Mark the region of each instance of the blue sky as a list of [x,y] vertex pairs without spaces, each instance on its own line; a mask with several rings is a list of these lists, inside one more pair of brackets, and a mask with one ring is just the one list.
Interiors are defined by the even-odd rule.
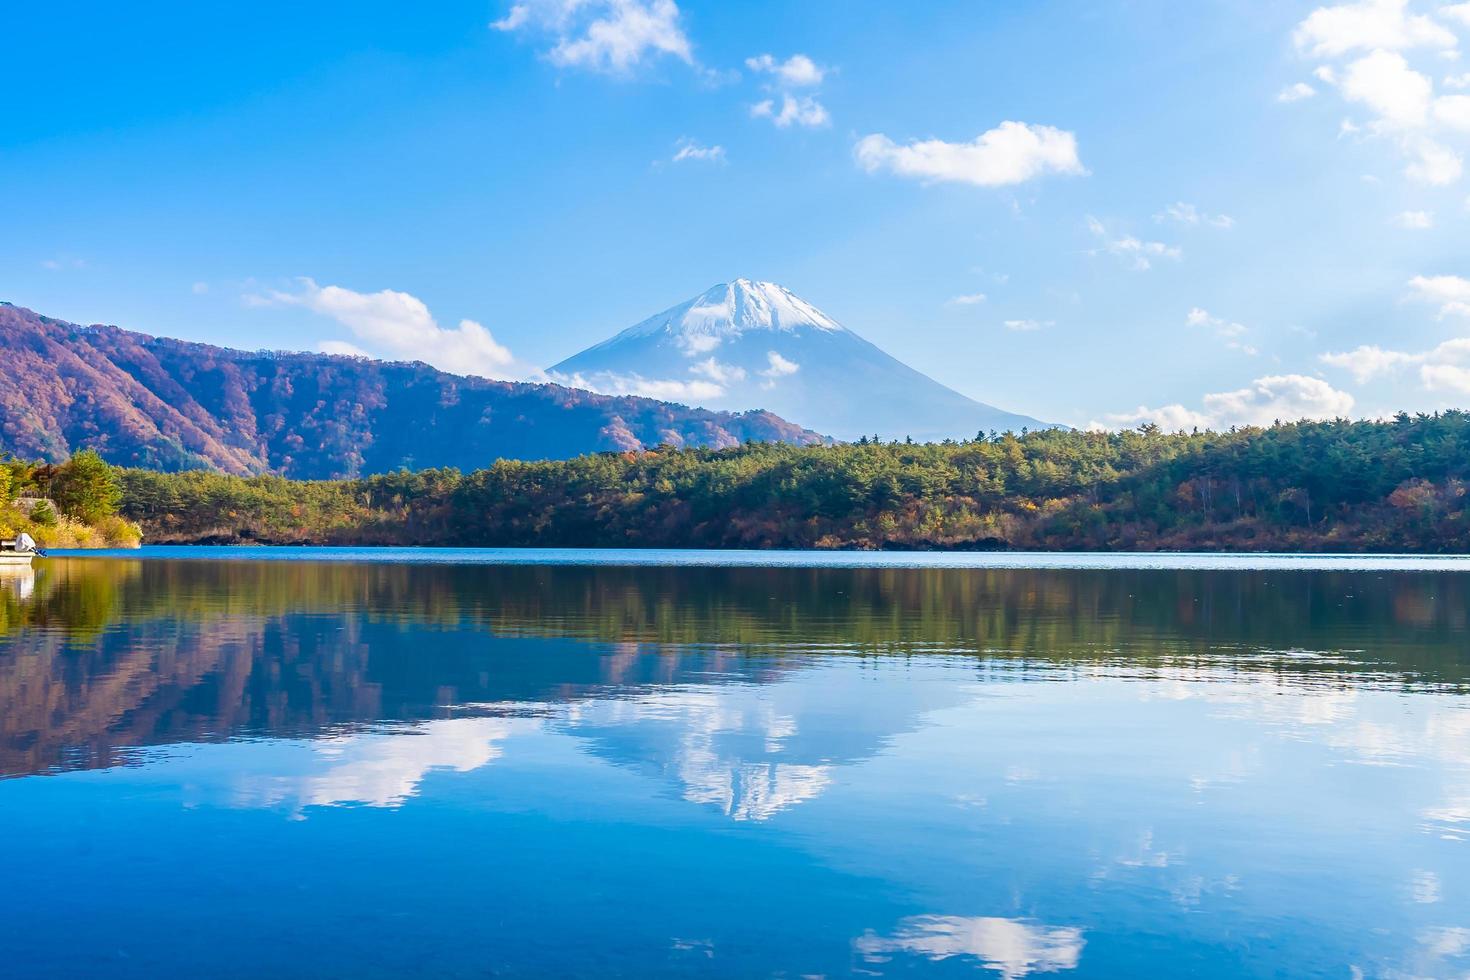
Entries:
[[57,317],[248,348],[347,349],[522,377],[721,281],[743,276],[778,281],[900,358],[965,393],[1011,410],[1070,424],[1228,424],[1299,415],[1373,415],[1470,404],[1470,212],[1460,160],[1470,133],[1470,4],[1382,0],[1330,5],[1252,0],[896,3],[716,3],[705,0],[444,1],[431,4],[25,5],[6,14],[7,82],[0,90],[0,195],[8,231],[0,240],[0,297]]

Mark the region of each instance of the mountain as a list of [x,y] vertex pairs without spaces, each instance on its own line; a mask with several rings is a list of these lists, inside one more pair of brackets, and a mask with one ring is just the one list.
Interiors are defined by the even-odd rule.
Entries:
[[557,381],[606,392],[650,394],[719,408],[763,408],[844,440],[877,433],[885,438],[972,438],[978,431],[1046,428],[1046,423],[972,400],[902,363],[778,284],[740,279],[714,287],[550,368],[548,374]]
[[246,352],[150,336],[110,326],[79,326],[0,303],[0,447],[24,457],[58,459],[79,448],[94,448],[113,463],[164,469],[207,467],[238,474],[272,472],[309,480],[433,466],[484,467],[498,458],[557,459],[594,451],[639,449],[663,443],[721,447],[753,440],[813,444],[823,437],[764,411],[733,413],[697,409],[641,397],[616,397],[549,384],[512,383],[447,374],[420,363],[391,363],[326,354]]

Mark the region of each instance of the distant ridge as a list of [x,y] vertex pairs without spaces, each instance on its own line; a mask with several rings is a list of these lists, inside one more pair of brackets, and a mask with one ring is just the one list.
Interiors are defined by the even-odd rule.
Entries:
[[820,442],[821,436],[767,412],[714,412],[647,398],[609,396],[552,384],[515,383],[452,375],[419,363],[396,363],[313,353],[248,352],[144,335],[112,326],[79,326],[9,304],[0,306],[0,447],[26,457],[59,459],[80,448],[94,448],[112,463],[165,469],[210,468],[237,474],[272,472],[303,479],[331,478],[435,466],[482,468],[498,458],[557,459],[595,451],[645,449],[660,444],[724,447],[748,441]]
[[738,279],[713,287],[551,367],[548,374],[555,379],[609,393],[654,392],[716,409],[766,409],[838,438],[852,440],[864,435],[925,440],[974,437],[978,432],[1048,428],[1048,423],[981,403],[943,385],[885,353],[786,288],[775,283]]

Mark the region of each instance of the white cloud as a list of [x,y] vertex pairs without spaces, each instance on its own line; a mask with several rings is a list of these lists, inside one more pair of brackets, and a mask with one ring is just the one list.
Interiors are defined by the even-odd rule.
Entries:
[[825,107],[812,96],[796,96],[788,93],[781,96],[779,106],[774,99],[766,99],[751,106],[749,111],[754,118],[769,118],[778,128],[787,128],[794,124],[810,128],[823,126],[830,122],[830,117]]
[[1345,99],[1362,104],[1377,116],[1377,126],[1381,129],[1406,130],[1422,127],[1428,121],[1433,95],[1433,83],[1429,77],[1411,69],[1403,56],[1396,52],[1377,50],[1348,65],[1343,74],[1340,89]]
[[1298,82],[1282,89],[1276,96],[1276,101],[1282,103],[1291,103],[1311,98],[1317,94],[1316,89],[1304,82]]
[[1349,371],[1360,384],[1395,372],[1406,366],[1417,366],[1419,379],[1424,389],[1433,392],[1448,392],[1458,395],[1470,395],[1470,338],[1456,338],[1444,342],[1430,350],[1416,353],[1386,350],[1374,345],[1364,345],[1347,352],[1322,354],[1320,360],[1325,364]]
[[775,351],[767,351],[768,367],[760,372],[762,376],[773,379],[794,374],[799,370],[800,365],[785,358]]
[[717,384],[724,385],[743,380],[748,376],[745,369],[735,365],[724,364],[712,356],[705,360],[696,363],[690,367],[690,372],[707,378]]
[[1247,332],[1247,328],[1242,324],[1211,315],[1204,308],[1195,307],[1190,310],[1186,317],[1186,327],[1208,329],[1223,341],[1231,349],[1240,351],[1250,356],[1258,355],[1257,348],[1240,340]]
[[1433,227],[1433,214],[1426,211],[1404,211],[1393,217],[1390,222],[1405,230],[1426,230]]
[[958,957],[973,958],[1006,980],[1016,980],[1034,972],[1055,972],[1077,968],[1085,942],[1081,928],[1049,926],[1020,919],[927,915],[903,919],[894,935],[884,937],[869,932],[854,941],[854,947],[868,962],[883,962],[896,953],[915,955],[936,961]]
[[1470,316],[1470,280],[1455,275],[1441,275],[1437,276],[1415,276],[1408,284],[1415,298],[1439,305],[1439,316]]
[[719,398],[727,392],[723,385],[709,380],[693,380],[646,378],[635,373],[598,372],[590,375],[576,374],[569,375],[553,372],[548,374],[549,379],[564,386],[584,389],[615,396],[636,396],[671,401],[695,403]]
[[855,147],[855,155],[860,165],[870,174],[882,171],[925,181],[961,182],[986,187],[1008,186],[1023,183],[1049,173],[1084,176],[1087,172],[1079,159],[1075,135],[1053,127],[1006,121],[968,143],[952,143],[934,139],[900,145],[882,134],[873,134],[860,139]]
[[962,294],[953,297],[948,301],[950,305],[967,306],[980,304],[987,301],[987,297],[985,293]]
[[1464,26],[1470,27],[1470,3],[1462,2],[1441,6],[1436,12],[1442,17],[1457,21]]
[[1446,186],[1458,181],[1463,171],[1463,159],[1460,154],[1428,137],[1420,137],[1405,142],[1405,149],[1410,155],[1411,160],[1404,172],[1412,180],[1432,186]]
[[768,53],[746,59],[746,65],[751,71],[769,76],[772,82],[764,87],[770,96],[750,106],[751,117],[769,119],[781,129],[796,125],[811,128],[827,125],[830,121],[830,114],[824,105],[812,94],[792,91],[803,89],[814,89],[822,83],[829,69],[815,63],[809,56],[797,53],[782,62]]
[[1144,241],[1130,235],[1113,236],[1103,223],[1094,217],[1088,216],[1087,227],[1102,243],[1101,247],[1091,253],[1105,252],[1123,259],[1134,271],[1145,271],[1151,268],[1153,258],[1168,258],[1176,261],[1182,258],[1182,248],[1159,242]]
[[1190,409],[1178,403],[1156,408],[1140,406],[1132,411],[1108,415],[1104,420],[1090,423],[1091,428],[1113,429],[1131,427],[1151,422],[1169,432],[1197,428],[1223,429],[1235,425],[1267,426],[1278,420],[1327,419],[1346,416],[1352,411],[1354,400],[1350,394],[1336,389],[1321,379],[1294,374],[1268,376],[1255,379],[1249,386],[1238,390],[1203,395],[1200,410]]
[[1422,47],[1451,51],[1457,46],[1457,38],[1453,33],[1427,16],[1408,13],[1408,0],[1361,0],[1357,2],[1317,8],[1295,28],[1293,39],[1300,52],[1316,57],[1336,57],[1355,50],[1399,50]]
[[511,7],[507,15],[490,26],[504,32],[536,31],[555,40],[546,55],[553,64],[615,74],[627,74],[651,56],[668,55],[693,66],[692,46],[680,23],[680,11],[674,0],[522,0]]
[[1202,308],[1196,307],[1190,310],[1186,317],[1186,325],[1192,327],[1208,327],[1222,337],[1226,338],[1237,337],[1244,333],[1247,329],[1241,324],[1227,321],[1223,319],[1212,315]]
[[793,55],[784,62],[779,61],[770,54],[764,54],[746,59],[745,64],[753,72],[770,74],[784,86],[793,88],[817,86],[821,84],[828,69],[818,65],[808,56],[799,53]]
[[1381,375],[1394,370],[1401,366],[1415,361],[1415,356],[1401,352],[1386,350],[1375,345],[1362,345],[1352,351],[1322,354],[1319,358],[1325,364],[1348,371],[1358,383],[1365,383]]
[[300,291],[292,293],[277,291],[245,297],[250,305],[292,305],[304,307],[344,325],[371,348],[387,356],[420,360],[449,372],[499,378],[521,374],[509,349],[498,343],[484,326],[472,320],[462,320],[454,330],[439,326],[424,303],[408,293],[391,290],[363,294],[340,286],[318,286],[311,278],[301,278]]
[[720,163],[726,163],[726,152],[723,146],[719,145],[705,146],[692,139],[685,138],[680,140],[676,145],[676,151],[672,157],[670,162],[679,163],[689,161],[696,161]]
[[1090,421],[1087,428],[1095,430],[1110,430],[1139,427],[1145,424],[1151,424],[1166,432],[1175,432],[1210,428],[1213,422],[1212,417],[1177,403],[1156,408],[1141,405],[1131,411],[1108,414],[1103,419]]
[[324,354],[359,357],[370,357],[367,351],[347,341],[335,340],[326,340],[319,343],[318,350]]
[[192,284],[191,289],[192,294],[197,295],[206,295],[211,288],[207,282],[199,281]]
[[[1441,56],[1459,57],[1455,34],[1426,15],[1412,13],[1407,0],[1369,0],[1318,9],[1299,25],[1295,36],[1300,51],[1316,57],[1350,56],[1354,59],[1341,68],[1320,64],[1313,74],[1323,83],[1336,86],[1343,99],[1368,111],[1368,121],[1342,120],[1339,135],[1388,137],[1395,141],[1407,160],[1404,172],[1409,179],[1432,186],[1445,186],[1460,180],[1464,169],[1462,152],[1443,138],[1447,134],[1470,132],[1470,95],[1436,95],[1431,76],[1413,67],[1405,53],[1417,48],[1436,49]],[[1445,88],[1470,87],[1470,74],[1445,76]],[[1453,16],[1461,5],[1440,8],[1438,14]]]
[[1450,129],[1461,131],[1470,131],[1470,95],[1448,95],[1438,97],[1433,103],[1433,114],[1436,121]]
[[1232,228],[1236,222],[1231,216],[1223,214],[1212,215],[1202,211],[1193,204],[1185,202],[1175,202],[1154,217],[1156,222],[1173,221],[1183,225],[1193,226],[1206,225],[1225,230]]
[[1426,364],[1420,368],[1421,380],[1426,390],[1434,392],[1449,392],[1459,396],[1470,395],[1470,368],[1456,364]]
[[1003,326],[1008,330],[1016,332],[1035,332],[1055,325],[1055,321],[1043,321],[1032,319],[1014,319],[1004,321]]

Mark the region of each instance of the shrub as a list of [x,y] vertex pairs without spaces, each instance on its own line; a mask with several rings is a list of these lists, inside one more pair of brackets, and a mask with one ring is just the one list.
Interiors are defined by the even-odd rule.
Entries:
[[30,520],[35,524],[41,527],[55,527],[58,522],[58,515],[49,501],[43,499],[34,506],[30,514]]
[[136,548],[141,543],[142,533],[138,525],[117,515],[112,515],[101,520],[95,527],[104,544],[109,547],[120,548]]

